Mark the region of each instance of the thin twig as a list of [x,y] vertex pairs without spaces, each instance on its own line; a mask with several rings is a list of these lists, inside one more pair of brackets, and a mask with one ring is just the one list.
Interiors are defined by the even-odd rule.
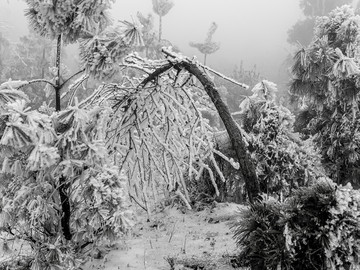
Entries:
[[55,84],[54,84],[51,82],[45,79],[35,79],[37,80],[28,81],[27,83],[20,86],[16,88],[18,90],[22,88],[31,84],[44,82],[45,83],[49,84],[54,88],[56,87]]
[[83,69],[77,72],[72,75],[62,83],[59,87],[61,88],[74,77],[81,73],[85,71],[85,69]]
[[175,232],[176,226],[178,221],[177,220],[173,227],[173,230],[171,232],[170,237],[168,241],[170,243]]

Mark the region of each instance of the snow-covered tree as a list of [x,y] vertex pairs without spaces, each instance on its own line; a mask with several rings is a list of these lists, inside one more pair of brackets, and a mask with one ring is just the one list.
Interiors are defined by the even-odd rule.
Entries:
[[[35,0],[26,0],[29,8],[26,12],[30,25],[37,33],[52,40],[56,40],[56,53],[54,70],[55,75],[52,81],[45,81],[54,88],[55,94],[55,104],[56,110],[60,110],[60,102],[63,89],[72,79],[85,71],[89,74],[100,77],[113,75],[117,67],[116,63],[126,53],[128,48],[137,42],[141,42],[137,27],[127,22],[123,22],[122,25],[116,26],[109,28],[111,21],[108,14],[108,10],[114,0],[98,0],[94,1],[86,0],[69,0],[63,1],[51,0],[47,1]],[[80,42],[81,53],[83,68],[79,71],[67,78],[63,78],[61,71],[61,49],[64,44],[76,42]]]
[[[91,251],[104,240],[113,241],[126,229],[126,225],[130,220],[127,213],[125,186],[126,178],[111,161],[103,139],[106,131],[105,127],[110,110],[105,107],[93,107],[89,109],[82,109],[75,105],[59,113],[48,114],[30,110],[26,106],[26,102],[23,92],[12,89],[16,82],[9,82],[0,85],[1,135],[0,145],[1,159],[1,196],[0,229],[7,240],[18,239],[26,248],[14,253],[0,265],[12,269],[21,269],[27,265],[32,269],[77,269]],[[70,210],[70,216],[66,215],[66,210]]]
[[311,139],[304,141],[299,138],[298,134],[293,132],[294,115],[285,107],[282,104],[278,105],[275,98],[278,91],[275,84],[266,80],[264,80],[254,86],[252,90],[253,95],[245,98],[240,105],[240,111],[237,113],[240,117],[242,126],[247,134],[247,141],[252,160],[256,166],[256,170],[259,180],[261,191],[270,195],[276,194],[280,197],[287,197],[295,190],[300,187],[309,185],[315,182],[317,178],[323,176],[324,174],[321,164],[320,154],[315,150],[315,145]]
[[217,25],[215,22],[213,22],[210,27],[205,40],[204,43],[200,43],[190,42],[189,45],[196,48],[203,54],[204,54],[204,64],[206,64],[206,61],[207,55],[215,53],[220,48],[220,44],[212,41],[212,37],[215,32],[216,31],[218,26]]
[[[117,61],[134,45],[141,40],[136,27],[124,21],[123,27],[104,28],[109,21],[105,13],[111,1],[29,1],[27,14],[32,28],[45,37],[56,40],[56,60],[53,79],[42,78],[29,81],[20,81],[10,80],[0,85],[0,125],[1,179],[0,230],[10,238],[17,238],[29,247],[25,261],[31,269],[77,269],[85,256],[103,240],[113,240],[124,232],[127,223],[125,199],[125,176],[118,169],[110,157],[105,141],[108,121],[112,109],[105,105],[88,108],[79,108],[75,91],[88,76],[106,76],[112,74]],[[81,40],[83,51],[83,69],[67,78],[63,78],[64,73],[60,71],[62,42],[70,43]],[[18,89],[44,82],[55,90],[55,109],[44,106],[37,111],[32,110],[27,106],[28,98]],[[14,270],[19,259],[24,254],[22,249],[16,258],[9,258],[7,266]],[[62,99],[60,94],[70,96],[68,105],[60,112]],[[82,73],[81,77],[72,83],[72,78]]]
[[291,92],[299,96],[305,111],[313,112],[311,121],[308,126],[310,133],[314,135],[323,157],[323,162],[327,167],[329,175],[338,183],[350,182],[359,187],[359,175],[360,155],[359,146],[360,138],[359,119],[360,115],[358,106],[359,98],[360,73],[359,68],[360,16],[355,14],[353,9],[346,5],[330,12],[329,16],[318,17],[314,33],[315,37],[308,47],[300,49],[295,56],[295,62],[292,70],[293,76]]
[[153,11],[159,16],[159,32],[158,39],[159,43],[161,42],[162,38],[162,17],[163,17],[168,14],[169,11],[173,8],[174,4],[171,0],[152,0],[153,7]]
[[[131,192],[136,201],[144,208],[149,209],[146,205],[149,190],[153,191],[158,187],[166,187],[167,192],[175,192],[189,206],[190,199],[188,193],[187,185],[199,178],[204,170],[208,171],[217,194],[218,190],[209,163],[214,165],[217,174],[222,175],[213,155],[217,155],[231,163],[237,168],[241,179],[245,181],[250,203],[259,198],[259,188],[254,168],[247,153],[241,132],[231,116],[226,104],[222,101],[217,88],[210,78],[202,69],[218,73],[194,61],[165,49],[166,60],[151,61],[145,60],[136,55],[126,58],[124,69],[133,69],[141,71],[144,75],[137,78],[129,70],[129,76],[124,76],[123,83],[116,85],[111,84],[100,88],[83,104],[101,104],[108,101],[115,111],[110,125],[109,137],[109,143],[120,159],[119,163],[121,167],[125,166],[131,180]],[[216,111],[224,123],[237,156],[237,164],[215,149],[213,134],[214,129],[210,127],[202,117],[201,111],[205,108]],[[242,88],[247,85],[238,83]]]

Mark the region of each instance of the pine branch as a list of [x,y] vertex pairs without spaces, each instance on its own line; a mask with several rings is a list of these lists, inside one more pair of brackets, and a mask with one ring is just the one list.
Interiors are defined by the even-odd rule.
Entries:
[[78,75],[85,71],[85,69],[83,69],[77,72],[72,75],[61,84],[60,87],[61,88],[73,78]]
[[43,83],[41,82],[49,84],[55,89],[56,86],[51,81],[44,79],[35,79],[37,80],[32,80],[27,82],[27,83],[20,86],[16,88],[18,90],[22,88],[31,84],[38,83]]
[[147,83],[149,83],[151,81],[157,80],[155,79],[161,74],[172,68],[174,66],[173,63],[168,63],[157,69],[151,74],[143,80],[140,84],[140,86],[145,87]]

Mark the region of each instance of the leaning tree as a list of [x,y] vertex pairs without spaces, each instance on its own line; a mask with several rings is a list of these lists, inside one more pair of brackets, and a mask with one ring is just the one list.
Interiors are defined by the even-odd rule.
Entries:
[[[222,100],[216,87],[208,73],[213,72],[222,75],[195,61],[166,49],[162,49],[167,59],[154,61],[145,60],[135,54],[125,58],[122,68],[128,73],[120,84],[110,84],[100,87],[93,95],[83,102],[81,106],[101,105],[108,102],[114,110],[108,133],[108,144],[112,151],[117,152],[117,162],[128,174],[131,197],[139,203],[144,209],[148,209],[147,205],[149,192],[162,186],[168,192],[177,193],[187,206],[191,207],[186,183],[199,179],[203,171],[208,171],[217,194],[218,190],[210,163],[220,176],[225,181],[214,157],[219,156],[231,163],[237,168],[241,180],[245,181],[248,194],[249,201],[253,202],[259,198],[259,188],[256,174],[253,165],[250,161],[241,130],[233,119],[226,105]],[[236,154],[236,160],[230,159],[216,149],[213,135],[214,129],[210,127],[202,117],[201,111],[205,109],[217,111],[225,126]],[[134,68],[140,74],[134,77]],[[237,83],[239,87],[248,87],[243,84]],[[152,192],[155,198],[158,192]]]

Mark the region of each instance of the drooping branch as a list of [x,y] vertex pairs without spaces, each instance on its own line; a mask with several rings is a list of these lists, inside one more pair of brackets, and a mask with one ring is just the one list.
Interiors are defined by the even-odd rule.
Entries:
[[[195,62],[183,57],[175,55],[166,61],[150,61],[132,58],[128,61],[124,58],[124,69],[128,63],[131,76],[124,76],[119,84],[110,84],[102,86],[79,106],[91,106],[105,102],[113,108],[112,118],[108,125],[107,139],[110,150],[119,153],[117,162],[128,174],[129,184],[132,194],[148,208],[147,193],[154,188],[152,181],[156,181],[156,186],[163,187],[170,193],[175,191],[174,187],[179,187],[178,194],[188,207],[191,199],[188,193],[187,185],[199,179],[204,171],[215,168],[214,172],[210,174],[211,182],[219,196],[215,176],[219,174],[221,181],[225,180],[218,166],[214,164],[216,152],[214,137],[214,130],[202,117],[201,111],[210,109],[219,112],[232,140],[233,145],[236,150],[240,165],[236,163],[236,168],[240,167],[239,174],[245,180],[251,202],[259,197],[259,189],[255,172],[248,156],[241,132],[234,121],[211,80],[200,66]],[[202,85],[190,79],[195,76]],[[133,69],[141,76],[133,76]],[[143,73],[138,71],[146,69],[145,80]],[[185,196],[180,196],[180,192]]]
[[185,68],[188,72],[196,77],[201,83],[203,85],[204,89],[211,99],[217,110],[224,124],[230,138],[233,147],[236,153],[240,166],[239,173],[245,182],[250,202],[254,202],[255,200],[259,199],[260,191],[258,180],[255,170],[255,168],[251,161],[245,145],[241,131],[232,117],[228,108],[221,98],[220,95],[211,79],[200,69],[197,63],[183,57],[178,57],[173,53],[163,48],[164,53],[176,60],[176,64]]
[[[117,164],[128,174],[130,192],[147,210],[150,205],[147,193],[154,190],[154,186],[161,187],[169,193],[178,196],[189,209],[192,199],[187,186],[201,177],[202,173],[207,165],[217,168],[211,165],[215,161],[213,157],[215,149],[214,131],[202,117],[201,110],[212,108],[208,98],[204,95],[203,90],[193,86],[189,74],[173,67],[173,62],[163,61],[149,62],[132,58],[131,61],[123,61],[129,64],[129,69],[137,71],[141,76],[124,76],[119,84],[109,84],[101,87],[90,96],[87,100],[82,102],[80,106],[92,106],[104,102],[113,108],[112,118],[108,125],[107,139],[110,152],[118,152]],[[215,178],[217,174],[212,174],[212,182],[219,196]],[[145,80],[141,72],[144,68],[148,71]],[[164,196],[163,192],[158,194]]]
[[147,77],[141,82],[140,86],[144,87],[149,82],[154,80],[160,75],[173,67],[173,64],[171,63],[169,63],[165,65],[161,67],[160,67],[157,69]]

